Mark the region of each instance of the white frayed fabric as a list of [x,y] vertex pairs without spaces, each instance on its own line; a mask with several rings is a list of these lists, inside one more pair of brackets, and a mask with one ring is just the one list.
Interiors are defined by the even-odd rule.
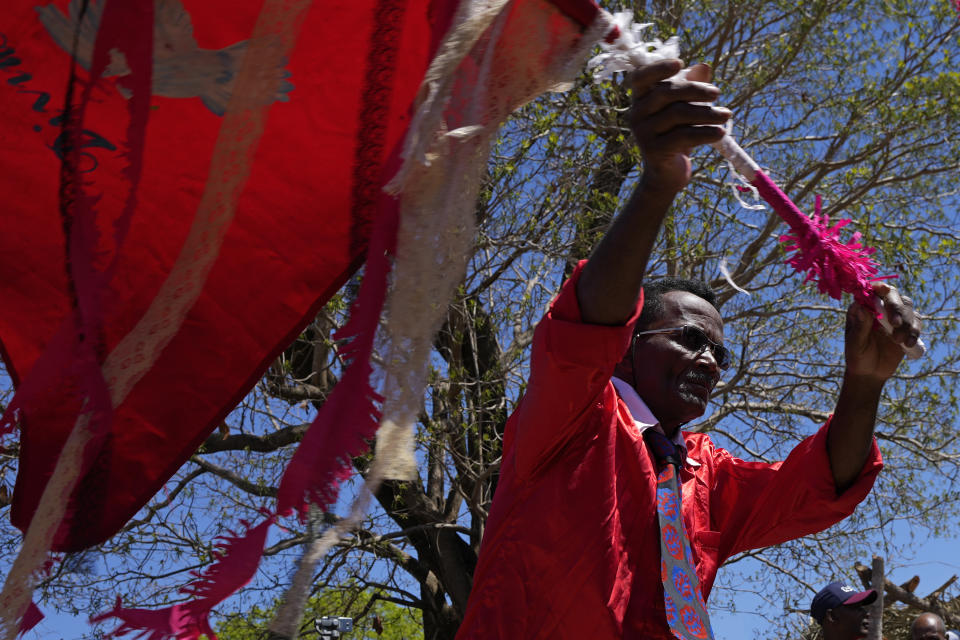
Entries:
[[441,44],[425,75],[419,91],[421,102],[411,122],[401,154],[404,163],[397,175],[384,187],[384,191],[392,195],[399,194],[414,163],[431,165],[426,151],[435,143],[433,134],[441,129],[441,121],[451,95],[456,75],[455,71],[476,43],[510,0],[493,0],[489,2],[479,2],[463,0],[459,6],[451,28]]
[[659,60],[679,57],[679,40],[677,36],[672,36],[665,42],[659,39],[645,41],[642,37],[642,32],[654,23],[634,23],[632,10],[613,14],[612,20],[619,30],[619,35],[612,43],[600,42],[603,52],[590,59],[586,65],[592,72],[597,83],[611,79],[617,72],[628,72]]
[[471,137],[480,133],[483,131],[483,127],[478,125],[471,126],[461,127],[446,134],[448,137],[462,140]]
[[414,425],[422,406],[430,349],[470,258],[475,231],[474,208],[492,141],[500,125],[514,110],[544,92],[569,86],[596,43],[612,30],[613,18],[601,11],[586,32],[575,38],[576,28],[571,25],[570,37],[557,38],[556,23],[546,17],[563,15],[548,0],[510,0],[506,2],[466,2],[459,7],[457,21],[439,49],[420,90],[424,97],[404,144],[404,165],[384,190],[401,196],[401,219],[392,284],[386,306],[384,361],[385,382],[382,418],[375,449],[386,479],[415,478]]
[[719,270],[724,278],[733,289],[750,297],[751,293],[736,284],[733,279],[725,257],[721,257],[719,264]]
[[[761,170],[754,160],[742,149],[732,136],[733,122],[729,121],[725,124],[726,134],[721,140],[710,145],[715,149],[725,158],[729,170],[735,181],[728,183],[732,190],[734,197],[742,208],[748,210],[765,210],[766,207],[758,191],[751,182],[756,177],[756,173]],[[743,196],[749,192],[753,201],[747,201]]]
[[[662,59],[679,58],[679,41],[675,35],[665,42],[659,39],[644,41],[640,35],[653,23],[634,23],[631,10],[613,14],[612,19],[620,34],[612,43],[600,42],[603,53],[593,56],[586,65],[593,73],[595,81],[599,83],[612,78],[615,73],[632,71]],[[760,195],[750,182],[755,177],[759,167],[753,160],[737,143],[730,134],[732,123],[727,123],[727,135],[712,146],[726,159],[731,172],[739,184],[731,183],[734,195],[741,207],[748,210],[762,210],[766,208],[760,201]],[[673,78],[685,78],[690,69],[682,69]],[[741,194],[748,192],[752,194],[754,202],[747,202]]]
[[[753,185],[748,182],[730,166],[731,172],[737,180],[737,182],[730,182],[729,185],[734,196],[741,208],[748,210],[765,210],[766,206],[763,203],[758,191]],[[750,193],[754,201],[750,202],[743,197],[745,193]]]

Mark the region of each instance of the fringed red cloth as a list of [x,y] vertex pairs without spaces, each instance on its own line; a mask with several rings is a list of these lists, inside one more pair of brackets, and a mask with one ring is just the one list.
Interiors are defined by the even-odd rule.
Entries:
[[[188,602],[158,610],[124,608],[119,596],[113,609],[91,618],[91,622],[98,622],[116,618],[122,624],[110,633],[110,637],[122,636],[132,632],[143,631],[140,637],[150,640],[162,640],[175,637],[179,640],[198,640],[203,637],[215,639],[216,635],[210,625],[208,616],[211,609],[249,582],[258,566],[260,557],[272,519],[268,519],[240,535],[232,532],[229,536],[221,538],[222,543],[215,555],[216,562],[204,572],[196,574],[196,582],[180,590],[191,598]],[[235,562],[222,562],[227,555],[234,558]]]
[[[87,392],[77,388],[126,341],[132,358],[114,366],[120,372],[146,356],[130,338],[150,341],[153,332],[175,323],[176,329],[156,359],[125,395],[112,388],[112,419],[95,458],[74,493],[53,548],[76,551],[107,539],[127,521],[196,449],[362,260],[378,205],[386,158],[401,142],[421,77],[449,12],[442,2],[357,0],[316,4],[299,19],[303,37],[275,70],[268,118],[246,167],[227,166],[220,171],[247,170],[249,178],[238,186],[234,217],[217,243],[216,217],[198,231],[193,223],[212,175],[221,126],[262,3],[174,0],[155,3],[152,79],[137,70],[133,45],[118,40],[130,26],[122,20],[124,2],[61,0],[42,6],[23,0],[9,0],[0,16],[0,115],[4,141],[0,153],[5,196],[0,251],[0,338],[8,370],[22,391],[46,357],[50,370],[33,393],[22,396],[16,416],[21,428],[21,457],[12,515],[15,524],[25,530]],[[198,285],[200,293],[181,318],[146,326],[140,323],[160,294],[173,298]],[[87,248],[92,267],[70,263],[66,235],[72,220],[95,220],[70,240]],[[90,101],[72,129],[66,121],[67,91],[80,92],[89,87]],[[91,335],[76,325],[77,292],[89,307],[82,318],[97,317],[103,335]],[[61,191],[61,174],[78,173],[88,198],[75,201]],[[184,257],[183,248],[191,240],[210,261],[207,274]],[[133,83],[144,78],[153,91],[135,127],[129,110],[146,93]],[[88,83],[90,63],[105,67],[98,83]],[[182,288],[163,288],[172,274],[182,279]],[[73,47],[77,50],[76,78],[69,77]],[[95,216],[77,216],[78,207],[89,207]],[[68,264],[80,277],[68,278]]]

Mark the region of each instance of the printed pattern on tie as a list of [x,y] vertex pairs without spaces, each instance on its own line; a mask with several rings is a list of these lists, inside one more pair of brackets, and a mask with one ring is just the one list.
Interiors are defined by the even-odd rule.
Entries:
[[667,624],[673,636],[679,640],[714,640],[708,615],[695,570],[692,551],[683,521],[678,476],[673,466],[685,460],[685,455],[661,433],[649,428],[644,434],[645,440],[662,466],[658,474],[656,495],[657,515],[661,533],[661,579],[664,591],[664,601]]
[[666,617],[668,624],[671,628],[675,626],[677,622],[676,608],[675,607],[672,599],[669,595],[665,595],[665,607]]
[[685,601],[689,602],[693,600],[694,596],[690,578],[685,570],[679,566],[675,566],[672,573],[674,587],[678,595]]
[[663,517],[671,521],[675,520],[679,512],[679,507],[676,494],[668,490],[658,489],[657,493],[658,511]]
[[672,525],[665,525],[662,530],[662,546],[672,558],[679,561],[683,560],[684,553],[682,541],[678,532]]
[[687,605],[680,612],[680,616],[682,620],[684,627],[694,638],[703,639],[708,637],[708,632],[701,619],[694,610],[694,607]]

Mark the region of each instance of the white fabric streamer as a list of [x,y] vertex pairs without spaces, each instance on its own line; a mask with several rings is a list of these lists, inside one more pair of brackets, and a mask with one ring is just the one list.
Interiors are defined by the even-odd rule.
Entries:
[[[641,37],[642,32],[654,23],[634,23],[631,10],[613,14],[613,20],[620,34],[612,43],[601,42],[600,45],[604,52],[595,56],[588,61],[587,68],[593,72],[595,82],[599,83],[612,78],[616,72],[628,72],[662,59],[679,58],[679,44],[676,35],[664,42],[659,39],[644,41]],[[732,127],[729,122],[726,126],[728,133],[722,140],[712,145],[726,158],[730,170],[737,182],[729,183],[740,206],[747,210],[764,210],[759,194],[750,182],[760,168],[739,146],[730,134]],[[753,203],[746,201],[742,194],[748,191],[753,195]],[[684,78],[690,69],[682,69],[675,77]]]
[[679,54],[679,40],[677,36],[670,37],[666,42],[656,39],[645,41],[641,38],[642,32],[654,23],[634,23],[632,10],[613,14],[613,21],[618,28],[620,34],[612,43],[600,42],[603,53],[596,55],[588,61],[587,68],[592,71],[596,82],[601,82],[612,78],[616,72],[629,71],[662,59],[678,58]]
[[733,289],[739,292],[751,296],[750,292],[740,287],[734,282],[725,257],[721,257],[719,264],[719,270],[723,277]]

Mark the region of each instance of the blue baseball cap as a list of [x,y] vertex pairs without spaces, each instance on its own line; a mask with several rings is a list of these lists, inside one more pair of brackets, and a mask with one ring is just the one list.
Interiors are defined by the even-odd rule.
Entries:
[[875,601],[878,593],[872,589],[858,592],[855,588],[840,582],[832,582],[822,589],[814,596],[811,606],[811,616],[821,625],[827,611],[842,605],[867,605]]

